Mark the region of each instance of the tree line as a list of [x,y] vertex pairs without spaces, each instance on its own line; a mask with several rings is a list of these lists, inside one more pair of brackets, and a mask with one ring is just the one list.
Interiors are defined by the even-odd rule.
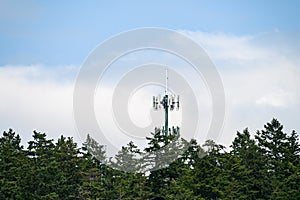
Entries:
[[[88,135],[85,142],[80,146],[70,137],[62,136],[55,141],[47,138],[45,133],[34,131],[26,149],[21,144],[21,137],[12,130],[5,131],[0,139],[0,199],[92,199],[174,199],[288,199],[300,199],[300,153],[299,136],[297,132],[285,133],[282,126],[278,120],[274,119],[252,135],[247,129],[237,133],[229,149],[208,139],[202,146],[194,139],[188,141],[175,135],[164,136],[158,128],[148,139],[148,146],[144,149],[139,149],[132,141],[122,148],[114,158],[107,158],[104,146],[100,144]],[[168,154],[173,160],[170,165],[164,167],[160,160]],[[145,171],[147,164],[158,168],[151,171]],[[163,149],[163,155],[155,153]],[[184,152],[174,156],[182,148]],[[145,155],[149,155],[142,163],[140,159],[145,159]],[[163,148],[169,147],[170,151]]]

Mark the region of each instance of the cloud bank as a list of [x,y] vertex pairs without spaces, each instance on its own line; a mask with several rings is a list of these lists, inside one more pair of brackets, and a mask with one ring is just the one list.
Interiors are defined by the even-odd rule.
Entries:
[[299,78],[300,72],[300,61],[297,55],[300,53],[300,38],[294,34],[277,32],[261,34],[254,36],[236,36],[217,33],[213,34],[208,33],[183,31],[182,32],[199,42],[205,49],[215,63],[222,77],[227,98],[227,119],[225,122],[223,136],[220,140],[228,144],[232,139],[235,130],[240,130],[248,126],[252,132],[263,127],[261,126],[274,117],[279,119],[287,128],[299,130],[299,126],[297,123],[300,117],[296,115],[300,110],[300,100],[299,96],[300,86],[300,82]]
[[[300,61],[297,56],[300,52],[300,40],[298,36],[285,33],[275,32],[266,34],[239,36],[221,33],[215,33],[195,32],[182,30],[181,32],[196,41],[204,48],[215,64],[223,81],[226,97],[226,117],[222,134],[218,142],[227,145],[232,141],[237,130],[241,130],[247,127],[252,131],[262,128],[263,124],[274,117],[279,119],[289,129],[300,130],[299,120],[300,102]],[[56,138],[61,134],[72,136],[80,143],[73,120],[72,102],[73,88],[80,67],[72,66],[57,66],[53,67],[36,65],[30,66],[7,66],[0,66],[0,127],[2,131],[12,128],[21,134],[24,141],[29,140],[33,130],[46,132],[52,138]],[[141,123],[144,127],[149,121],[149,116],[142,117],[141,110],[145,109],[144,104],[135,103],[137,99],[132,100],[136,107],[130,104],[130,108],[138,111],[131,110],[130,114],[135,121]],[[109,83],[104,89],[109,96],[112,92]],[[209,104],[204,103],[198,106],[209,111]],[[141,101],[148,96],[143,94],[135,96]],[[203,119],[210,118],[208,111],[206,117],[203,113]]]

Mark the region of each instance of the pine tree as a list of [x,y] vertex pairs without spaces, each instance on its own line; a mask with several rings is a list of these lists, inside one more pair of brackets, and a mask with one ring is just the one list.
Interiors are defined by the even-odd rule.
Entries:
[[88,134],[86,140],[83,144],[82,150],[84,151],[82,158],[82,162],[81,167],[83,171],[82,174],[83,178],[83,182],[79,189],[80,199],[106,199],[110,198],[107,191],[110,184],[109,183],[110,181],[108,180],[111,173],[110,173],[112,169],[106,165],[106,155],[105,146],[100,144]]
[[294,130],[290,136],[287,133],[283,132],[283,127],[277,119],[273,119],[270,123],[268,123],[264,126],[264,130],[258,131],[255,137],[258,141],[259,149],[267,158],[266,166],[268,170],[267,176],[271,178],[269,186],[270,190],[270,197],[274,198],[278,196],[283,196],[288,195],[290,191],[294,191],[293,194],[294,197],[300,197],[299,170],[299,149],[298,136]]
[[32,177],[32,185],[34,189],[34,198],[39,199],[46,198],[50,194],[54,196],[58,195],[56,189],[57,191],[57,186],[56,181],[60,178],[60,173],[54,155],[54,146],[53,139],[48,140],[45,133],[42,133],[34,131],[33,136],[33,141],[29,141],[28,151],[28,155],[32,161],[33,167],[32,172],[28,178]]
[[123,146],[119,152],[115,156],[115,161],[111,160],[111,166],[119,170],[130,173],[142,172],[142,157],[140,149],[131,141],[132,142],[129,142],[127,146]]
[[106,163],[105,146],[100,144],[88,134],[86,140],[83,144],[83,148],[89,152],[92,156],[92,157],[96,159],[98,164],[104,164]]
[[82,169],[81,167],[83,161],[81,156],[80,158],[81,153],[80,148],[77,147],[77,143],[74,142],[72,138],[68,137],[68,138],[61,136],[55,145],[53,156],[55,159],[55,163],[58,170],[57,179],[57,188],[56,192],[60,199],[73,199],[77,197],[79,193],[78,189],[82,182]]
[[24,168],[26,161],[26,155],[23,151],[23,147],[21,144],[21,140],[20,136],[15,134],[11,128],[8,132],[4,132],[2,137],[0,139],[0,199],[23,199],[23,191],[22,187],[23,179],[23,170],[26,171]]
[[148,178],[148,185],[152,190],[152,194],[151,198],[163,199],[165,192],[169,190],[170,185],[171,181],[171,173],[170,169],[169,164],[177,160],[180,156],[183,151],[181,150],[182,146],[179,140],[179,135],[166,135],[162,133],[160,129],[155,129],[155,133],[152,133],[153,137],[148,137],[145,139],[149,140],[148,145],[150,145],[146,148],[144,150],[146,154],[145,158],[147,165],[152,170]]
[[233,189],[240,191],[236,198],[243,196],[247,199],[247,198],[254,199],[262,199],[269,198],[270,190],[270,178],[268,174],[268,169],[265,164],[266,164],[267,160],[266,156],[260,151],[254,139],[251,139],[248,129],[245,129],[242,133],[238,132],[231,146],[232,150],[230,152],[235,162],[231,161],[232,165],[232,175],[235,180],[236,187]]

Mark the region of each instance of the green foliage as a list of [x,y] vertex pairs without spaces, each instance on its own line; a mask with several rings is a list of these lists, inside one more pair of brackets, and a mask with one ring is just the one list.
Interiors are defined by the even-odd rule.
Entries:
[[87,137],[86,141],[83,144],[83,148],[89,152],[93,157],[94,158],[96,159],[98,164],[104,164],[106,162],[105,149],[104,151],[105,146],[103,145],[101,145],[88,134]]
[[127,146],[123,146],[122,148],[115,157],[115,161],[110,161],[112,167],[122,171],[132,173],[141,171],[142,166],[141,165],[142,162],[141,157],[141,153],[140,148],[139,150],[135,144],[131,141]]
[[242,132],[238,132],[231,145],[229,151],[223,146],[208,139],[201,147],[194,138],[189,142],[177,135],[163,135],[158,128],[148,139],[148,146],[142,151],[132,142],[122,147],[113,160],[106,157],[105,147],[97,142],[88,135],[86,141],[81,148],[70,138],[61,137],[55,142],[51,139],[47,139],[46,134],[34,131],[32,140],[28,142],[28,149],[23,149],[20,136],[14,133],[11,129],[0,137],[0,199],[152,199],[199,199],[300,199],[300,152],[299,137],[297,132],[285,133],[283,127],[275,118],[269,123],[265,124],[264,129],[252,134],[246,129]]
[[15,134],[11,128],[8,132],[4,132],[2,137],[0,139],[0,199],[22,199],[22,195],[21,197],[23,182],[22,183],[23,168],[23,164],[25,164],[26,157],[23,150],[23,146],[20,145],[21,141],[20,136]]

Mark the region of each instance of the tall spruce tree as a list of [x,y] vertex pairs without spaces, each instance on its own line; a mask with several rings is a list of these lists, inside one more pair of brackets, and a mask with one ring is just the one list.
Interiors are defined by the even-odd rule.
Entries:
[[10,128],[8,132],[4,132],[2,137],[0,139],[0,199],[23,199],[23,192],[25,192],[22,187],[24,182],[23,177],[23,172],[26,172],[25,166],[27,161],[26,155],[23,150],[23,146],[21,144],[21,140],[20,136],[15,134],[15,132]]
[[296,200],[300,196],[299,171],[299,166],[297,166],[299,161],[299,148],[298,137],[295,131],[294,131],[289,135],[283,131],[283,127],[277,119],[273,119],[273,120],[265,125],[263,130],[257,132],[255,136],[258,142],[259,150],[265,155],[267,159],[266,166],[268,170],[267,175],[271,178],[269,186],[270,190],[270,194],[269,198],[275,198],[278,196],[283,196],[288,195],[290,191],[294,191],[293,195]]
[[232,149],[230,153],[233,157],[237,159],[237,163],[232,170],[234,178],[237,182],[236,183],[236,190],[240,190],[243,196],[247,198],[256,199],[262,199],[269,198],[270,192],[270,184],[271,180],[268,174],[268,169],[266,165],[267,157],[260,150],[254,139],[251,139],[248,129],[245,129],[242,133],[238,132],[231,146]]

